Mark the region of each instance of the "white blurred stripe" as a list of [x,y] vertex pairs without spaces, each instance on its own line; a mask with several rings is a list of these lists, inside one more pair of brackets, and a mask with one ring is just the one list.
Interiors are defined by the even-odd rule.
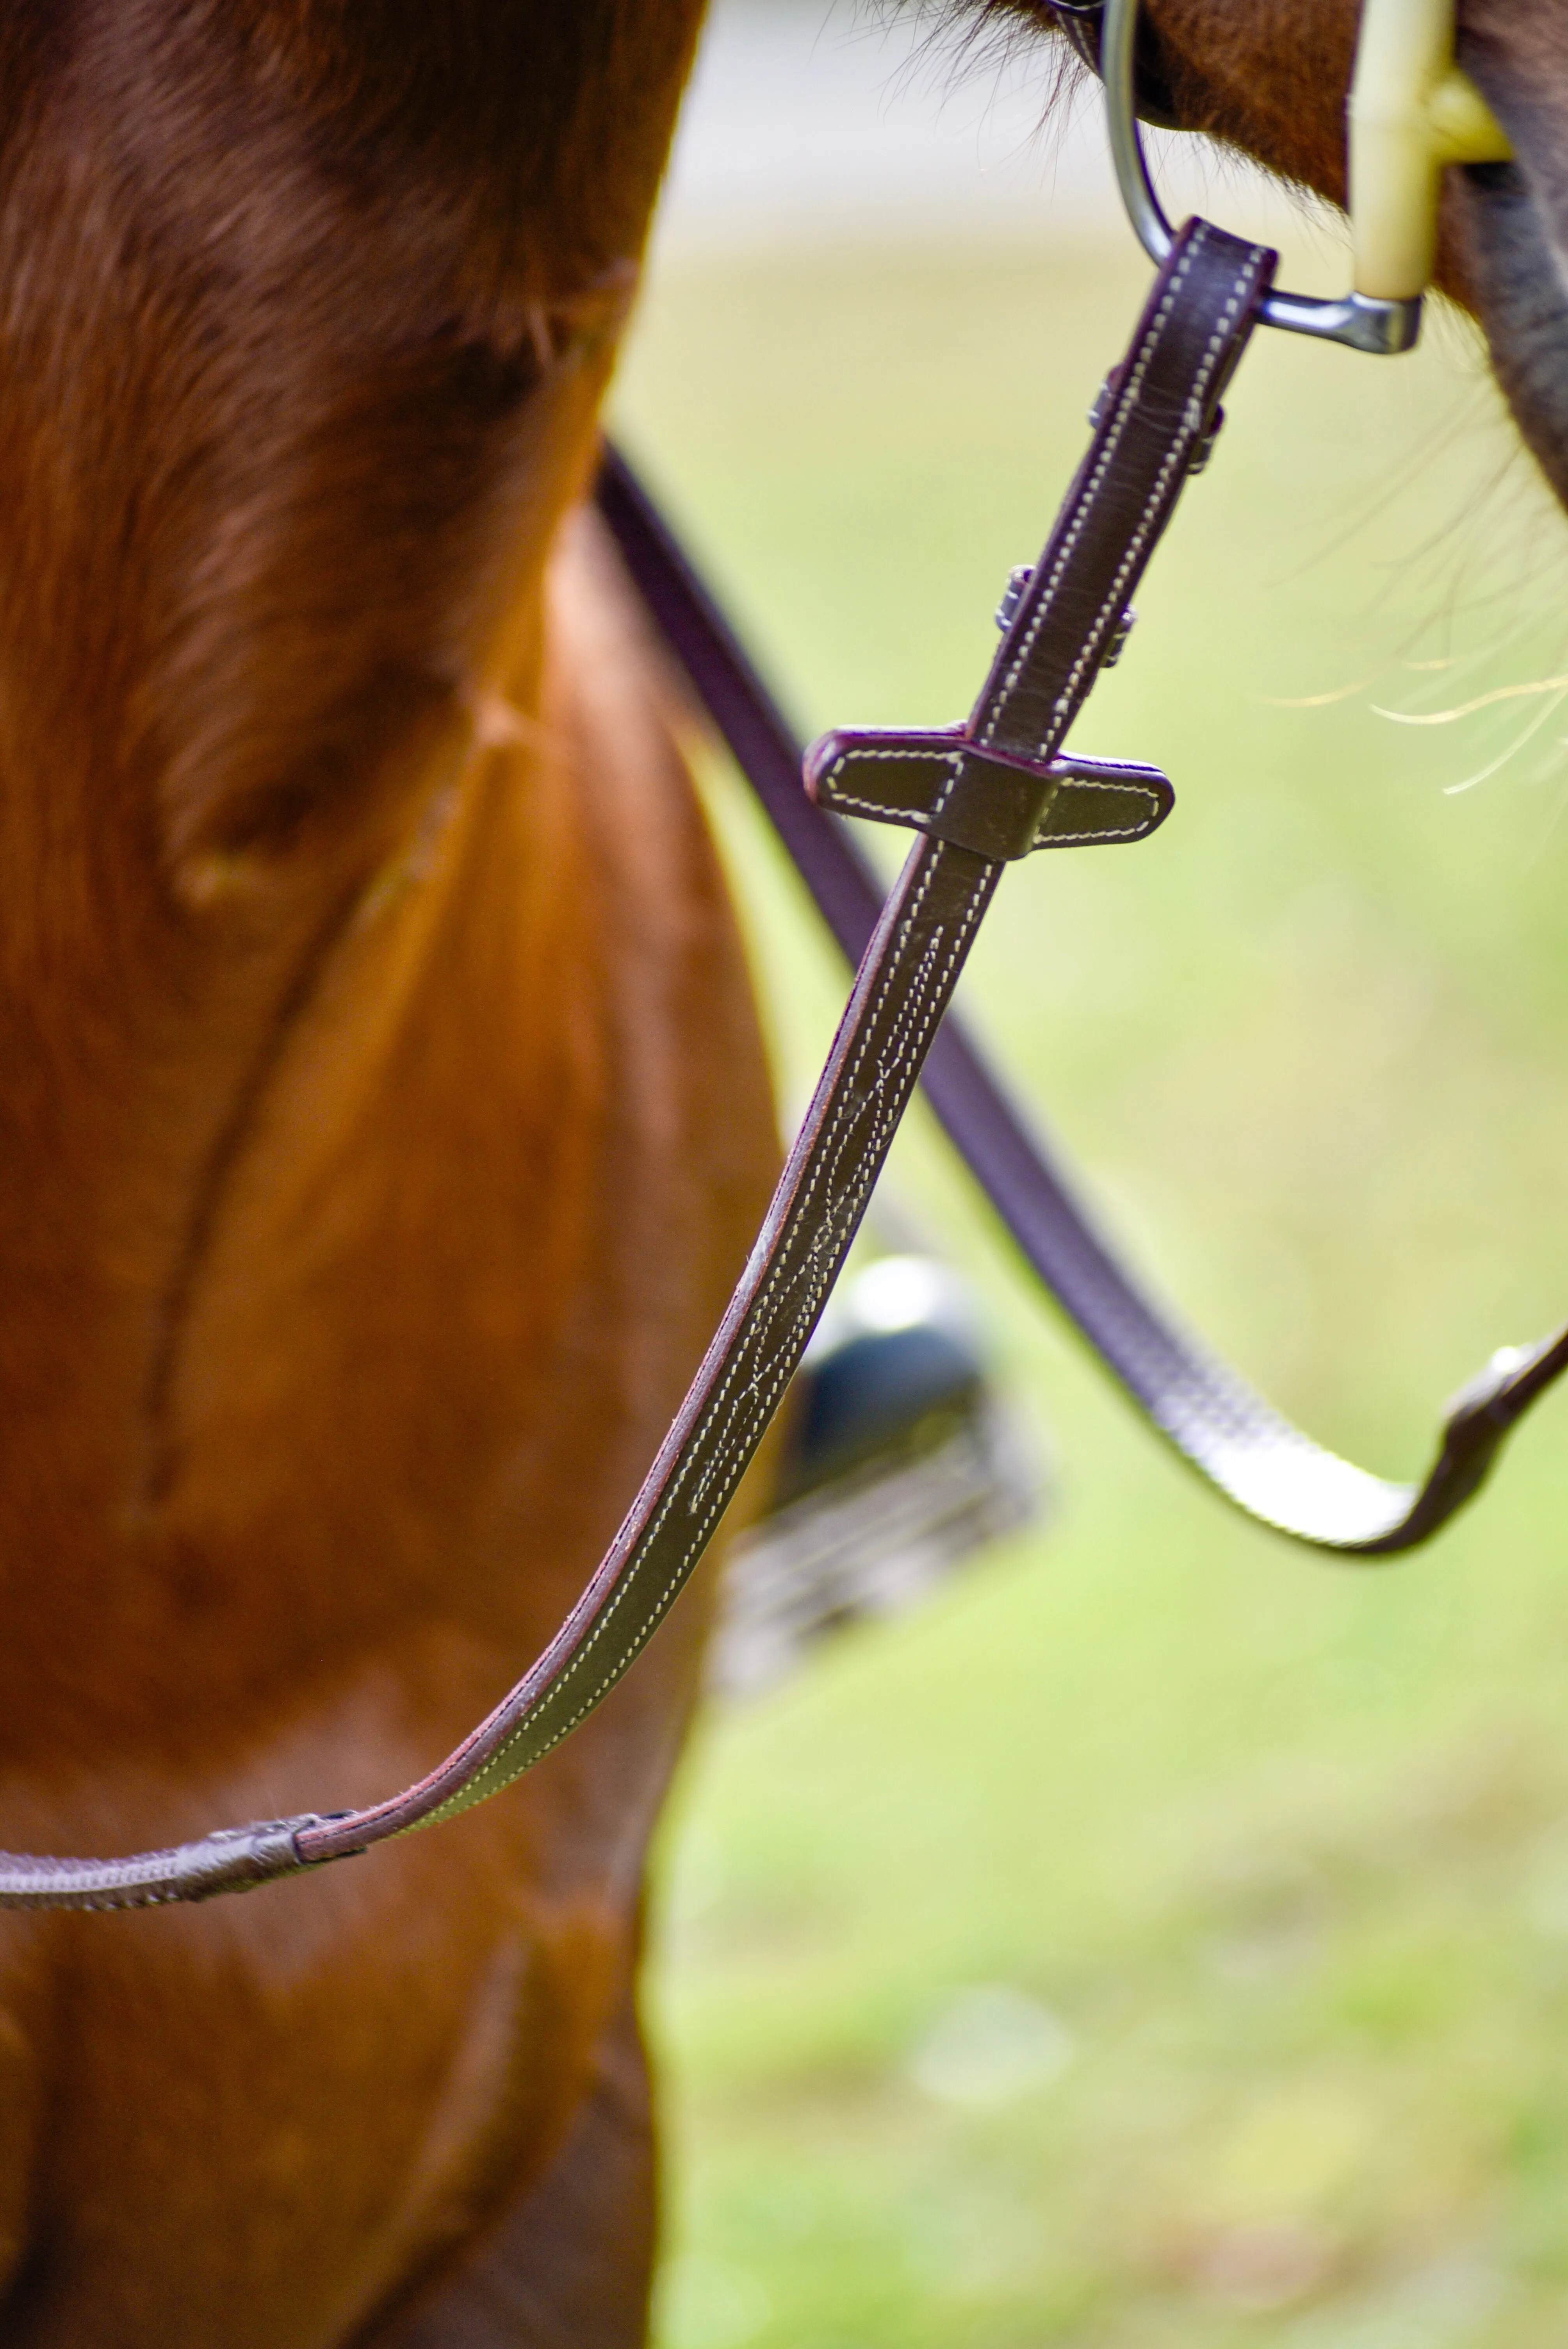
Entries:
[[[912,13],[874,24],[854,0],[716,0],[680,128],[658,232],[662,250],[892,239],[1130,236],[1114,189],[1096,99],[1088,92],[1042,127],[1056,72],[1044,43],[1017,42],[1006,62],[933,46]],[[1253,175],[1193,140],[1160,141],[1168,206],[1176,217],[1200,207],[1239,227],[1277,226],[1283,203]]]

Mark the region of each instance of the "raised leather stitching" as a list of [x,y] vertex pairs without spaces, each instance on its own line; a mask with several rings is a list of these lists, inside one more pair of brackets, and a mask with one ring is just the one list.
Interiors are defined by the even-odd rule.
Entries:
[[[860,1047],[839,1088],[831,1123],[818,1138],[815,1161],[799,1208],[836,1173],[849,1138],[847,1128],[859,1116],[868,1097],[857,1095],[855,1085],[913,926],[948,846],[938,838],[866,1009]],[[831,1222],[832,1247],[822,1248],[820,1229],[809,1237],[804,1270],[810,1274],[763,1397],[761,1424],[793,1368],[793,1344],[803,1320],[810,1319],[836,1268],[840,1232],[851,1224],[880,1168],[881,1155],[897,1118],[887,1110],[884,1093],[881,1127],[860,1158]],[[752,1413],[740,1445],[725,1452],[727,1431],[702,1482],[704,1491],[722,1468],[719,1492],[683,1547],[676,1565],[629,1652],[538,1748],[535,1760],[559,1744],[594,1704],[650,1636],[683,1584],[713,1525],[729,1499],[753,1443],[758,1414]],[[527,1737],[530,1716],[582,1671],[634,1584],[635,1567],[630,1563],[583,1641],[547,1692],[542,1692],[469,1783],[418,1823],[433,1824],[469,1806]],[[652,1547],[686,1482],[704,1431],[729,1392],[767,1322],[767,1306],[788,1268],[782,1258],[775,1263],[747,1311],[747,1332],[730,1365],[686,1440],[686,1455],[635,1547],[644,1555]],[[910,1056],[902,1038],[923,995],[923,1007],[913,1048],[917,1054],[934,1018],[934,1007],[979,914],[979,899],[974,895],[955,927],[939,973],[932,974],[934,936],[922,958],[926,984],[912,986],[878,1063],[896,1074]]]

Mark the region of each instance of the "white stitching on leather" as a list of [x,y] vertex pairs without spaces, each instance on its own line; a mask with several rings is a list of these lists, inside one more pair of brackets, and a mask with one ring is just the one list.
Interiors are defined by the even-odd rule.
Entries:
[[[840,789],[832,792],[831,806],[897,823],[901,827],[923,833],[930,831],[934,816],[942,812],[952,789],[951,781],[929,814],[920,810],[891,809],[883,802],[868,800]],[[949,764],[954,768],[954,781],[963,764],[964,753],[940,753],[914,749],[884,750],[859,748],[838,758],[822,776],[825,786],[833,784],[845,769],[863,759]],[[1034,847],[1106,843],[1142,837],[1148,824],[1148,816],[1138,823],[1116,829],[1102,828],[1076,832],[1050,831],[1042,821],[1032,843]],[[1143,799],[1151,815],[1161,807],[1158,795],[1134,781],[1072,776],[1037,778],[1042,781],[1055,781],[1058,790],[1111,792]],[[1005,771],[1026,774],[1028,771],[995,761]]]
[[[927,944],[923,970],[900,1007],[900,1020],[878,1057],[877,1092],[884,1094],[872,1140],[858,1158],[829,1226],[810,1233],[805,1260],[795,1270],[805,1277],[782,1358],[787,1361],[802,1323],[811,1319],[831,1276],[841,1242],[876,1174],[897,1118],[885,1099],[886,1079],[920,1049],[935,1016],[934,1009],[979,914],[979,895],[972,895],[937,969],[940,933]],[[419,1823],[429,1826],[465,1808],[494,1787],[495,1775],[527,1738],[531,1717],[583,1668],[635,1583],[638,1567],[656,1540],[717,1412],[726,1402],[744,1365],[770,1334],[767,1305],[787,1268],[777,1261],[748,1309],[746,1332],[722,1381],[687,1439],[687,1459],[672,1479],[620,1580],[581,1645],[556,1680],[523,1714],[470,1781]],[[682,1586],[714,1523],[732,1495],[759,1419],[764,1425],[788,1373],[779,1361],[764,1391],[748,1382],[730,1402],[726,1429],[700,1488],[705,1492],[717,1475],[719,1486],[690,1537],[630,1652],[620,1659],[534,1755],[535,1762],[562,1742],[639,1653]],[[946,844],[938,839],[866,1012],[860,1047],[841,1081],[833,1132],[818,1136],[817,1159],[800,1204],[801,1207],[826,1179],[830,1192],[853,1128],[872,1096],[857,1096],[856,1082],[913,924],[941,865]],[[759,1395],[761,1408],[748,1413],[746,1433],[738,1445],[727,1442],[740,1394]],[[906,1034],[920,1005],[919,1027]]]
[[[1148,828],[1148,815],[1141,822],[1123,828],[1073,832],[1049,831],[1043,821],[1036,834],[1035,847],[1094,844],[1143,837]],[[1158,814],[1161,805],[1160,796],[1145,786],[1127,781],[1103,781],[1083,776],[1064,776],[1060,788],[1067,790],[1109,792],[1144,799],[1150,817]]]
[[[932,853],[929,868],[903,923],[899,949],[889,958],[879,983],[877,1002],[865,1014],[865,1030],[854,1062],[845,1076],[840,1093],[841,1111],[830,1143],[828,1135],[820,1136],[818,1162],[801,1201],[802,1207],[826,1178],[830,1189],[865,1100],[855,1098],[855,1081],[872,1044],[872,1034],[907,937],[941,863],[944,845],[939,841]],[[941,971],[932,979],[934,938],[924,951],[925,988],[911,988],[901,1009],[900,1028],[907,1027],[923,993],[926,999],[913,1042],[916,1050],[932,1023],[934,998],[940,992],[978,912],[973,902],[955,933]],[[872,1140],[857,1163],[833,1222],[842,1225],[845,1207],[854,1212],[873,1178],[866,1173],[883,1147],[892,1122],[885,1104]],[[786,1267],[776,1262],[751,1309],[751,1327],[723,1383],[712,1398],[704,1421],[718,1407],[741,1368],[741,1354],[752,1350],[766,1317],[760,1309],[778,1285]],[[791,1335],[812,1312],[830,1276],[820,1260],[812,1268],[810,1257],[823,1255],[820,1228],[810,1237],[806,1269],[811,1274],[791,1326]],[[685,1480],[685,1471],[673,1481],[644,1540],[652,1541]],[[909,1055],[897,1028],[879,1062],[896,1071]],[[766,1413],[788,1374],[777,1366],[763,1401]],[[717,1500],[700,1521],[696,1538],[699,1546],[723,1503]],[[596,1640],[610,1611],[608,1608],[592,1637]],[[716,1471],[711,1468],[703,1481],[704,1490]],[[702,1422],[691,1438],[694,1449]],[[574,1657],[564,1680],[580,1659]],[[592,1639],[578,1654],[584,1656]]]
[[997,692],[996,707],[982,738],[989,741],[1026,666],[1068,562],[1082,534],[1088,516],[1138,401],[1142,381],[1161,345],[1177,290],[1190,269],[1201,239],[1195,238],[1183,255],[1135,358],[1117,393],[1111,426],[1021,642]]
[[[1209,339],[1204,361],[1184,410],[1185,436],[1182,442],[1168,450],[1118,570],[1053,709],[1058,719],[1069,714],[1090,655],[1089,650],[1113,612],[1121,609],[1130,580],[1173,474],[1184,468],[1202,427],[1204,394],[1230,338],[1222,327],[1217,327]],[[1261,249],[1249,247],[1248,264],[1238,270],[1224,314],[1225,326],[1233,321]],[[1195,252],[1203,239],[1196,236],[1188,253]],[[1047,735],[1038,746],[1042,753],[1050,736]]]
[[[915,761],[950,766],[953,771],[944,794],[950,790],[963,761],[963,752],[941,753],[916,748],[894,749],[859,748],[840,756],[829,768],[822,779],[824,785],[832,785],[846,767],[861,761]],[[927,830],[931,816],[924,811],[890,811],[881,802],[866,800],[847,792],[835,792],[833,805],[851,812],[883,817],[892,814],[911,830]],[[944,800],[938,799],[935,806],[939,811]]]
[[[726,1413],[712,1460],[699,1479],[694,1500],[717,1486],[627,1655],[618,1658],[587,1697],[532,1756],[536,1762],[562,1740],[630,1664],[663,1618],[739,1477],[738,1459],[748,1453],[758,1416],[755,1405],[760,1393],[762,1424],[788,1373],[776,1362],[763,1392],[753,1377],[739,1384],[742,1368],[754,1360],[769,1320],[769,1306],[786,1268],[777,1261],[748,1309],[744,1330],[734,1357],[686,1441],[686,1458],[676,1470],[602,1610],[557,1678],[523,1713],[470,1781],[421,1822],[429,1825],[465,1808],[492,1787],[511,1754],[527,1742],[530,1720],[536,1711],[560,1695],[585,1664],[634,1586],[640,1566],[653,1547],[721,1408]],[[973,897],[939,973],[933,978],[934,938],[877,1066],[877,1092],[883,1094],[870,1141],[828,1223],[810,1235],[802,1264],[790,1269],[801,1283],[799,1303],[789,1328],[790,1342],[816,1309],[841,1242],[870,1185],[866,1169],[878,1168],[895,1120],[889,1115],[884,1087],[906,1056],[903,1030],[913,1019],[917,1000],[925,1004],[913,1048],[917,1049],[934,1020],[933,1006],[978,913],[978,901]],[[1105,474],[1164,334],[1173,298],[1205,236],[1201,229],[1179,265],[1118,398],[1116,418],[1021,645],[998,693],[995,709],[980,740],[990,745],[1101,489]],[[868,1102],[856,1097],[856,1082],[908,936],[941,862],[944,844],[940,837],[878,984],[876,999],[866,1008],[861,1047],[840,1088],[832,1132],[819,1135],[810,1182],[794,1212],[800,1214],[824,1181],[830,1195],[851,1131]],[[1206,389],[1229,338],[1222,326],[1211,335],[1205,357],[1184,411],[1184,438],[1165,456],[1121,564],[1085,640],[1092,646],[1114,605],[1118,606],[1178,463],[1183,460],[1202,420]],[[1261,250],[1254,247],[1236,276],[1224,320],[1233,321]],[[1082,648],[1055,708],[1058,715],[1069,705],[1088,657]],[[732,1446],[730,1437],[744,1397],[753,1402],[741,1441]],[[933,813],[940,814],[963,768],[961,750]],[[861,754],[892,759],[912,754],[891,750]]]
[[[1112,423],[1024,636],[997,690],[995,706],[980,739],[991,743],[1031,655],[1069,560],[1082,536],[1150,366],[1163,337],[1176,293],[1207,236],[1202,228],[1186,250],[1118,395]],[[1069,709],[1088,659],[1088,647],[1095,644],[1113,606],[1119,608],[1131,573],[1178,462],[1184,462],[1202,419],[1205,393],[1228,336],[1220,328],[1211,335],[1204,361],[1184,412],[1184,440],[1168,453],[1150,492],[1115,580],[1103,601],[1053,711],[1057,718]],[[1263,251],[1249,247],[1246,264],[1238,269],[1225,313],[1226,323],[1233,320]],[[1052,738],[1047,733],[1036,748],[1043,756]]]
[[937,796],[931,812],[931,820],[934,823],[944,812],[963,771],[964,759],[960,756],[953,761],[948,778]]

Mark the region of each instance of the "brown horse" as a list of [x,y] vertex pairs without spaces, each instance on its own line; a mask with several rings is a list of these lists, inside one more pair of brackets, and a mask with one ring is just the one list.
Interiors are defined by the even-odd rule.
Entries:
[[[466,1730],[550,1632],[614,1528],[705,1344],[764,1204],[775,1143],[749,998],[715,866],[613,572],[574,506],[594,458],[595,417],[696,34],[697,1],[21,0],[0,17],[0,823],[4,836],[0,1412],[0,1814],[13,1846],[129,1848],[233,1818],[383,1794]],[[701,1610],[685,1610],[619,1697],[528,1785],[463,1823],[281,1897],[126,1917],[5,1918],[0,1938],[0,2337],[9,2344],[315,2344],[397,2340],[632,2341],[641,2335],[652,2237],[646,2105],[631,2002],[643,1847],[687,1708]],[[490,2248],[428,2321],[404,2313],[482,2233]]]
[[[696,32],[697,0],[14,0],[0,22],[0,822],[5,836],[1,1414],[3,1833],[17,1847],[123,1850],[401,1785],[451,1744],[543,1641],[613,1528],[697,1356],[760,1208],[773,1147],[758,1050],[731,926],[643,645],[579,502],[602,392]],[[191,1912],[6,1920],[0,1934],[0,2342],[147,2349],[630,2345],[642,2337],[652,2241],[651,2141],[633,1999],[642,1851],[689,1701],[701,1609],[686,1606],[596,1719],[518,1789],[454,1826],[328,1875]],[[1567,483],[1567,20],[1556,0],[1474,0],[1462,53],[1518,146],[1518,166],[1450,178],[1443,282],[1481,311],[1522,425],[1554,481]],[[1181,113],[1334,195],[1355,0],[1150,0]]]

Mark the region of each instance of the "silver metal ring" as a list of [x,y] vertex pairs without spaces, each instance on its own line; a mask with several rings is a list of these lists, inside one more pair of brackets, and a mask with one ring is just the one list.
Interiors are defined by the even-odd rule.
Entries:
[[[1109,142],[1120,194],[1136,234],[1155,264],[1163,264],[1171,249],[1175,235],[1155,190],[1145,156],[1136,112],[1134,72],[1139,0],[1105,0],[1100,52]],[[1265,295],[1259,312],[1262,322],[1281,329],[1338,342],[1371,355],[1392,355],[1412,348],[1419,336],[1422,299],[1384,300],[1352,293],[1335,300],[1274,291]]]

